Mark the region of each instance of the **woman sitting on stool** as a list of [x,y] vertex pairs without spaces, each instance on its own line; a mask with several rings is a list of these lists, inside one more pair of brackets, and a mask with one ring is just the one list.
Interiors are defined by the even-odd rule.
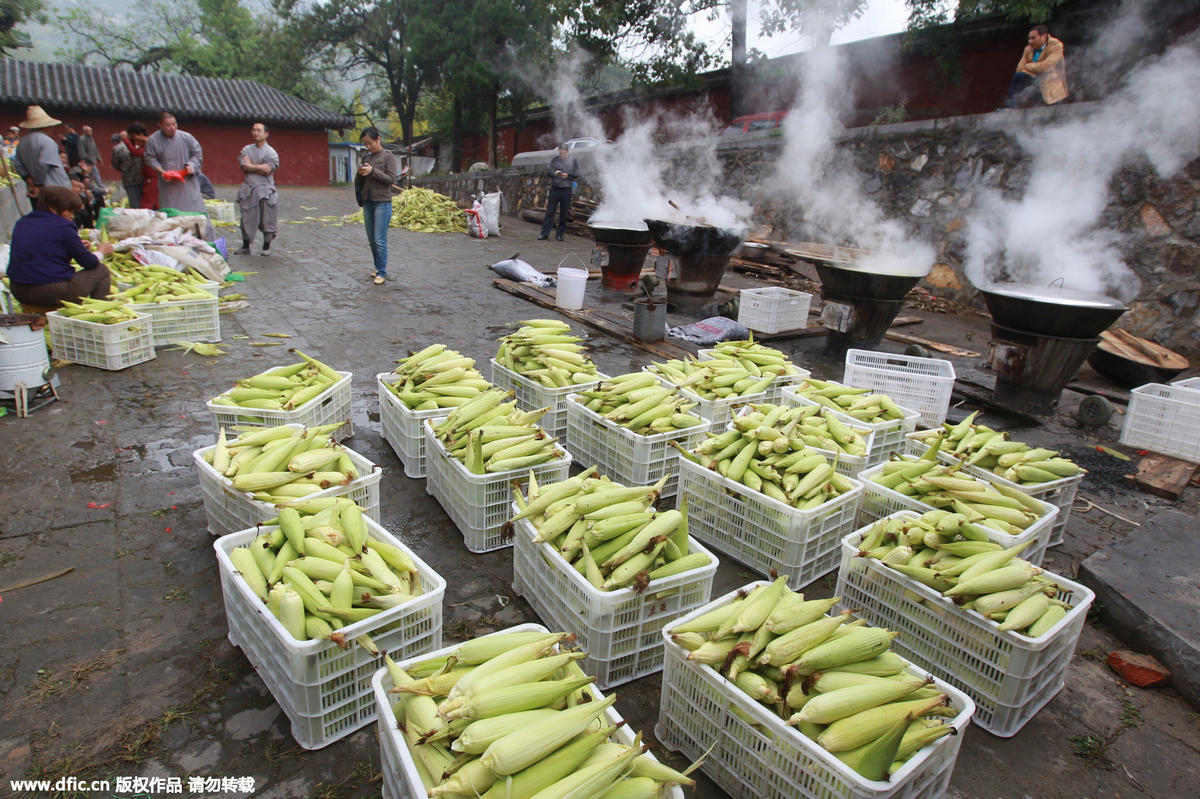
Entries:
[[[18,220],[13,229],[7,273],[11,283],[12,294],[23,304],[56,310],[64,300],[76,301],[84,297],[107,299],[111,289],[111,276],[109,271],[83,243],[73,218],[82,205],[81,199],[72,189],[64,187],[44,187],[39,190],[34,211]],[[113,249],[110,243],[100,245],[101,254],[110,254]],[[83,266],[83,271],[75,271],[72,260]]]

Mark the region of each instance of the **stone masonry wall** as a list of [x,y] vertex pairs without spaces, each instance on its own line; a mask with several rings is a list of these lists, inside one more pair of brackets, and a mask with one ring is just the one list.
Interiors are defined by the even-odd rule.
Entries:
[[[975,301],[976,290],[964,276],[965,222],[980,187],[996,188],[1018,197],[1030,178],[1030,159],[1007,132],[1008,126],[1042,124],[1087,112],[1086,104],[852,129],[838,143],[862,176],[862,190],[913,232],[936,246],[936,264],[924,284],[937,293],[964,302]],[[1162,178],[1147,163],[1124,166],[1111,182],[1109,200],[1100,224],[1120,234],[1119,249],[1142,282],[1142,294],[1118,324],[1134,333],[1150,338],[1196,361],[1200,356],[1200,157],[1196,157],[1180,174]],[[806,231],[794,210],[778,202],[763,188],[765,179],[774,172],[783,144],[779,138],[765,138],[719,146],[717,156],[723,168],[723,190],[754,205],[757,224],[771,226],[773,238],[787,240],[821,239],[819,231]],[[427,178],[419,182],[468,204],[471,192],[499,189],[505,193],[507,214],[544,203],[546,184],[539,166]],[[696,152],[681,146],[663,149],[674,171],[687,171]],[[591,187],[581,180],[580,193],[598,199]]]

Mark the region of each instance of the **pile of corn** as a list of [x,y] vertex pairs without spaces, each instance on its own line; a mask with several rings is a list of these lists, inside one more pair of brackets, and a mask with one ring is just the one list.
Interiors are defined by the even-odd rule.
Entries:
[[850,416],[861,422],[870,423],[880,423],[904,418],[904,413],[887,395],[872,392],[868,389],[850,387],[831,381],[823,381],[812,378],[808,378],[793,390],[797,395],[818,403],[830,409]]
[[450,455],[461,461],[472,474],[480,475],[493,472],[504,472],[532,467],[562,457],[564,453],[557,445],[557,441],[535,424],[549,409],[526,412],[517,410],[515,401],[504,402],[513,395],[501,389],[489,389],[455,409],[435,427],[434,431]]
[[531,319],[520,322],[521,326],[518,330],[500,339],[496,361],[506,368],[528,378],[536,380],[547,388],[562,388],[595,381],[598,371],[579,342],[583,339],[570,334],[570,326],[558,320],[544,319]]
[[401,379],[393,383],[385,383],[395,396],[410,410],[419,411],[461,406],[492,386],[474,366],[475,361],[439,344],[430,346],[400,361],[394,371]]
[[783,577],[670,630],[674,641],[689,651],[688,660],[714,668],[751,698],[773,709],[782,719],[869,780],[885,780],[923,747],[954,731],[943,719],[956,714],[945,706],[948,698],[922,678],[905,674],[905,662],[889,648],[896,633],[850,621],[847,615],[826,615],[838,599],[805,600],[801,593],[789,591]]
[[164,266],[153,264],[143,266],[139,264],[137,269],[125,269],[119,282],[131,284],[126,288],[115,292],[111,295],[112,299],[138,304],[145,303],[163,303],[175,301],[213,299],[215,295],[210,288],[212,282],[193,271],[183,272]]
[[1017,535],[1041,518],[1044,512],[1040,504],[1022,491],[1002,485],[990,483],[959,472],[959,466],[945,465],[924,457],[917,460],[901,458],[884,464],[881,471],[872,478],[874,482],[934,508],[950,510],[963,515],[969,523],[987,526],[1010,535]]
[[[403,191],[392,199],[393,208],[389,226],[427,233],[466,233],[467,225],[462,209],[450,198],[429,189],[413,187]],[[343,223],[364,223],[362,209],[340,218]],[[317,218],[323,221],[332,218]]]
[[302,497],[336,486],[344,486],[361,476],[349,457],[345,448],[333,441],[329,434],[342,425],[335,423],[324,427],[304,428],[281,426],[250,431],[229,442],[222,427],[216,445],[204,456],[216,471],[230,479],[234,489],[249,493],[257,500],[274,503]]
[[271,410],[298,410],[342,378],[337,372],[323,363],[297,350],[292,351],[302,359],[298,363],[273,368],[252,377],[237,381],[238,385],[212,399],[213,404],[225,406]]
[[795,375],[800,373],[796,366],[790,362],[781,351],[756,343],[752,338],[747,340],[724,341],[717,344],[708,352],[709,358],[736,363],[744,368],[752,375],[759,375],[778,370],[777,375]]
[[757,374],[743,364],[722,360],[700,361],[689,359],[650,363],[646,368],[650,371],[661,376],[678,389],[683,389],[704,399],[711,400],[749,396],[762,393],[770,386],[782,369],[760,368]]
[[[821,407],[811,406],[785,406],[783,413],[779,415],[776,424],[782,426],[789,438],[795,438],[797,449],[800,442],[815,448],[858,457],[866,455],[868,448],[868,440],[864,435],[870,432],[852,428]],[[760,424],[780,406],[768,404],[757,404],[741,415],[744,420],[741,424],[749,426],[750,419]]]
[[92,298],[83,298],[77,302],[63,300],[58,311],[61,316],[68,317],[81,321],[110,325],[132,320],[137,317],[137,311],[124,302],[116,300],[100,300]]
[[1054,598],[1058,588],[1039,574],[1043,571],[1016,557],[1031,541],[1006,548],[986,539],[986,531],[969,523],[964,515],[940,510],[927,513],[918,519],[902,518],[880,520],[871,527],[860,543],[860,556],[880,559],[882,563],[958,602],[964,610],[974,610],[997,624],[1000,631],[1014,631],[1033,638],[1041,637],[1066,615],[1068,606]]
[[[306,516],[293,507],[281,508],[275,527],[264,526],[249,546],[232,548],[229,557],[238,573],[296,640],[324,639],[345,647],[349,645],[337,630],[414,599],[423,593],[420,577],[411,558],[403,550],[369,537],[360,508],[346,498],[331,498],[324,502],[309,499],[310,511],[323,504],[323,509]],[[374,651],[374,645],[362,635],[359,642]]]
[[663,386],[655,376],[646,372],[635,372],[611,378],[593,389],[580,391],[586,407],[638,435],[650,435],[693,427],[704,423],[703,419],[687,412],[696,406],[674,390]]
[[710,433],[690,457],[696,462],[769,497],[802,510],[812,509],[853,488],[853,484],[845,477],[837,473],[825,454],[809,446],[797,430],[801,421],[799,415],[786,425],[780,421],[789,409],[782,406],[767,406],[772,409],[767,413],[735,417],[728,432]]
[[403,733],[424,787],[431,796],[494,799],[566,799],[570,797],[656,797],[667,784],[694,785],[692,779],[644,755],[641,744],[630,747],[612,741],[615,728],[605,714],[615,701],[615,695],[596,702],[588,686],[592,681],[575,664],[583,653],[557,651],[556,647],[569,637],[564,633],[514,632],[478,638],[461,644],[449,658],[425,660],[405,671],[387,657],[385,661],[393,682],[395,724]]
[[678,510],[656,511],[652,507],[666,481],[666,476],[657,485],[628,487],[602,478],[592,477],[593,468],[576,477],[540,487],[531,481],[529,496],[515,492],[520,511],[512,520],[528,519],[538,534],[534,542],[548,543],[596,588],[608,591],[635,585],[639,591],[644,590],[655,580],[705,566],[711,561],[705,553],[688,553],[688,531],[685,501]]
[[986,426],[973,424],[977,411],[956,425],[943,424],[943,429],[924,432],[918,438],[937,452],[955,455],[969,465],[986,469],[1011,482],[1030,486],[1034,486],[1081,474],[1085,471],[1070,460],[1059,457],[1058,451],[1031,447],[1024,443],[1008,440],[1008,434],[996,431]]

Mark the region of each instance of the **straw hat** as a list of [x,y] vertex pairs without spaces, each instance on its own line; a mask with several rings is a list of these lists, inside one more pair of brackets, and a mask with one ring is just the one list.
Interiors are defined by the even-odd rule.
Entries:
[[20,127],[28,129],[39,129],[53,127],[63,123],[59,120],[50,117],[39,105],[32,105],[27,108],[27,115],[26,120],[20,123]]

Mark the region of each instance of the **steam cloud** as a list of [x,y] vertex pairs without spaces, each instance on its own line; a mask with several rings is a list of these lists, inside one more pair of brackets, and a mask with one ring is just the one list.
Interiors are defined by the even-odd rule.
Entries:
[[[1129,302],[1137,298],[1141,283],[1119,253],[1120,233],[1101,226],[1101,218],[1108,201],[1110,179],[1124,165],[1136,158],[1145,158],[1161,176],[1170,176],[1200,152],[1200,105],[1194,101],[1195,88],[1200,82],[1200,57],[1194,40],[1174,47],[1164,55],[1127,73],[1125,86],[1105,100],[1100,109],[1084,118],[1045,128],[1026,128],[1016,134],[1017,142],[1033,157],[1030,181],[1022,196],[1008,199],[993,189],[981,193],[968,223],[967,276],[977,286],[1008,280],[1046,285],[1060,277],[1066,287],[1110,295]],[[1118,28],[1100,39],[1128,42]],[[1131,34],[1141,30],[1134,17]]]

